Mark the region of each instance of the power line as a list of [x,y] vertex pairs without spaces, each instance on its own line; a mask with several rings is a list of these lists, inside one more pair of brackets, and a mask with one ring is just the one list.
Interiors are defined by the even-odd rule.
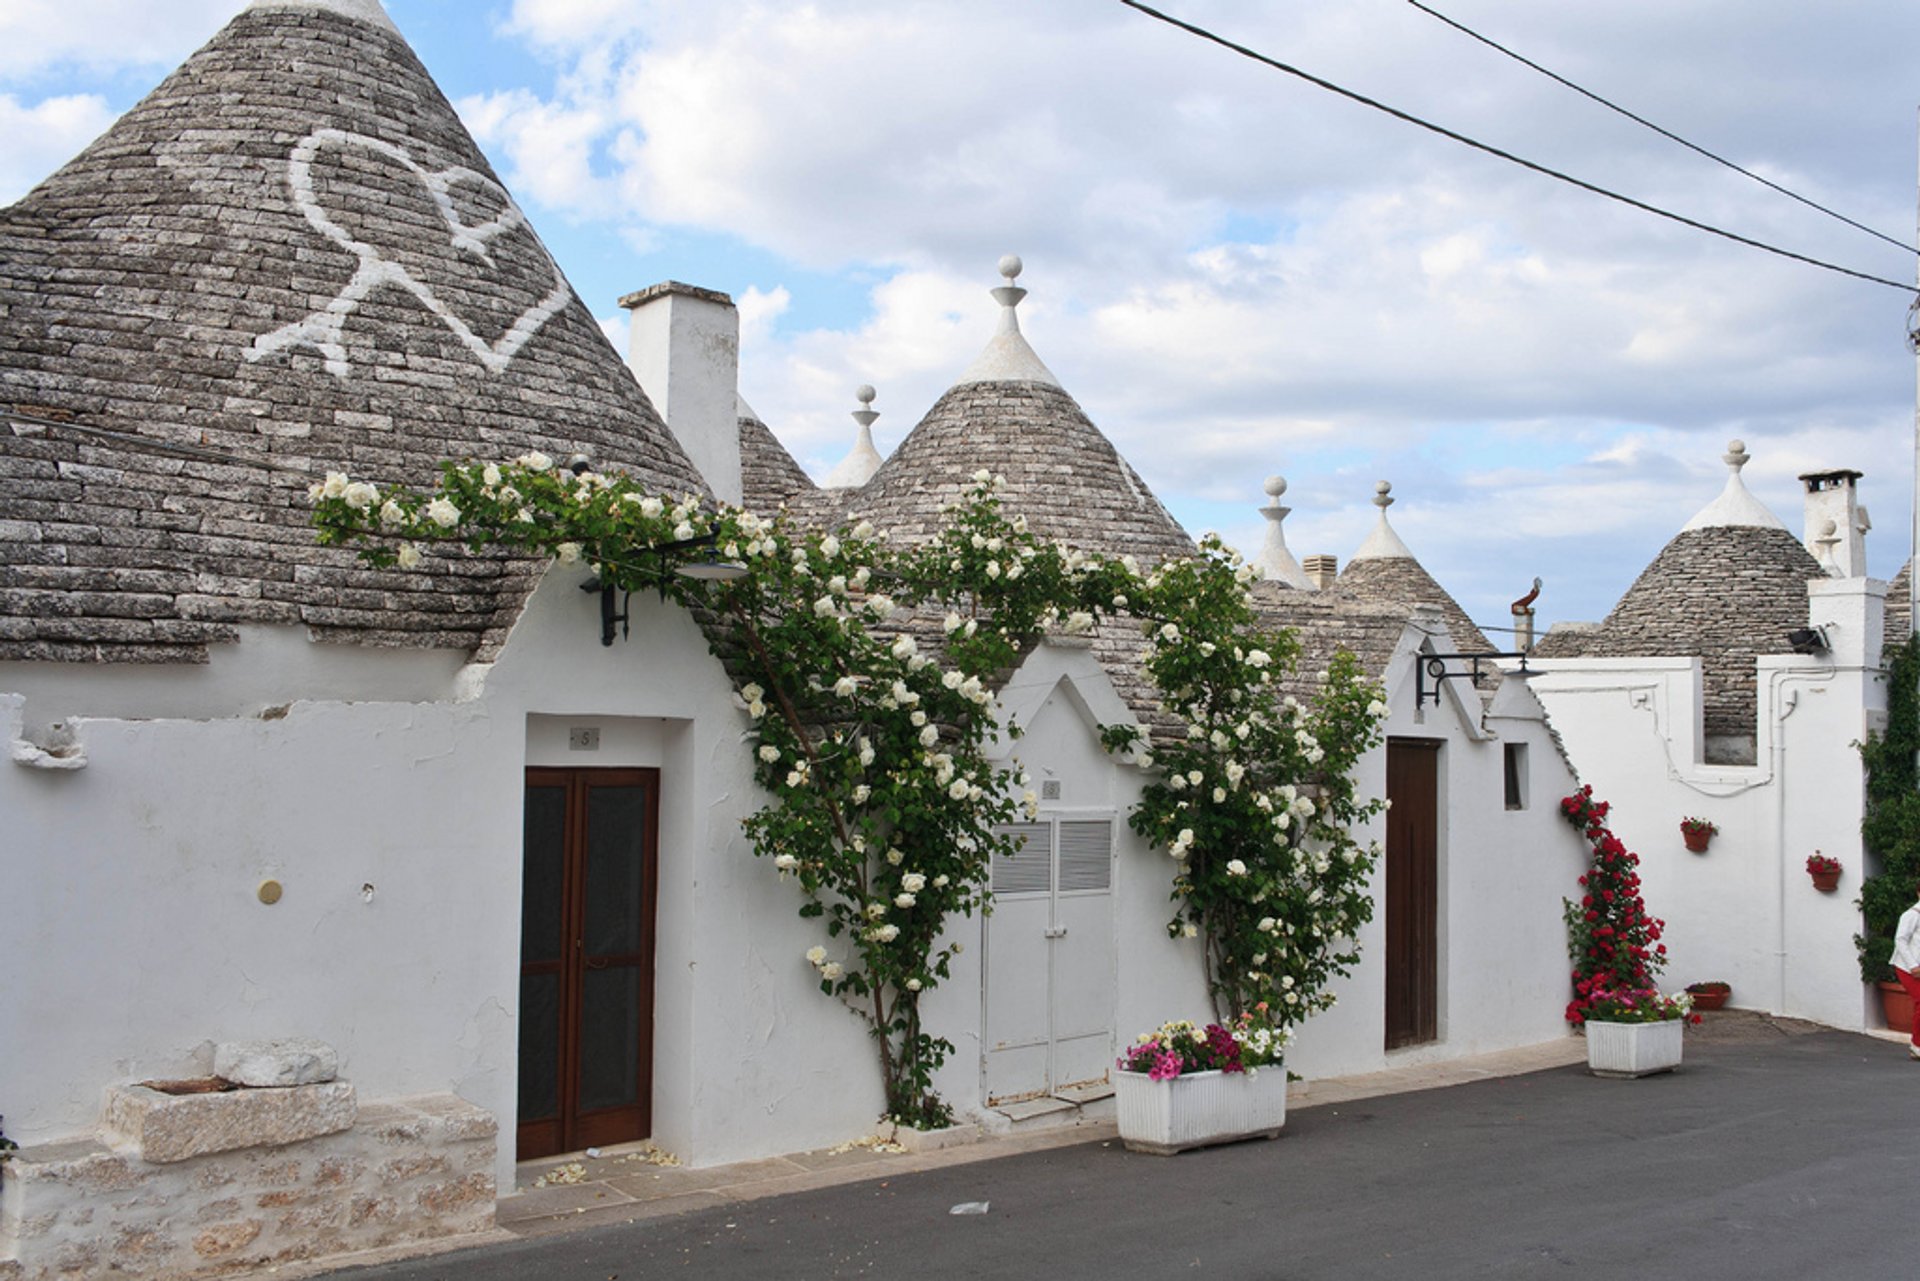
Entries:
[[1477,41],[1530,68],[1602,106],[1637,123],[1686,148],[1798,202],[1909,253],[1920,253],[1915,247],[1854,220],[1711,151],[1595,93],[1417,0],[1408,0],[1409,4]]
[[1136,0],[1118,0],[1122,4],[1155,19],[1269,67],[1416,126],[1537,173],[1665,219],[1790,260],[1913,294],[1913,285],[1848,268],[1759,241],[1641,201],[1524,158],[1393,107],[1278,60]]

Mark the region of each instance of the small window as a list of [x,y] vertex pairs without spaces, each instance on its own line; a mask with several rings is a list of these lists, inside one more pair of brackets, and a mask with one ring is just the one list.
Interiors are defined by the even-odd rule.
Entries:
[[1528,800],[1527,744],[1521,743],[1509,743],[1504,745],[1504,786],[1505,808],[1509,810],[1523,810],[1527,808]]

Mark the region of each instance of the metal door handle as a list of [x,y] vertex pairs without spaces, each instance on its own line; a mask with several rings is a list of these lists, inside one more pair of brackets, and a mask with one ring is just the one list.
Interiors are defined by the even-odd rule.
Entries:
[[1055,926],[1045,929],[1043,936],[1047,938],[1062,938],[1066,936],[1067,932],[1067,927],[1063,926]]

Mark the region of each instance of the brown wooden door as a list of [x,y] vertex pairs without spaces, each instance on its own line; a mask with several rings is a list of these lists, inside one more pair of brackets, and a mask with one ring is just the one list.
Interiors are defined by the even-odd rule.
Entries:
[[1387,816],[1386,863],[1386,992],[1385,1047],[1391,1049],[1437,1039],[1437,878],[1439,743],[1431,740],[1395,739],[1388,742],[1387,793],[1391,803]]
[[658,770],[528,768],[525,793],[517,1152],[521,1160],[650,1136],[654,930],[657,878]]

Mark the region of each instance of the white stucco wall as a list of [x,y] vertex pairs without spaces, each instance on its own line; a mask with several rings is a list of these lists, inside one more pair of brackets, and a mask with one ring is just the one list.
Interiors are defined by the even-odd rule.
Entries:
[[[514,1122],[523,768],[531,762],[663,767],[654,1111],[658,1141],[699,1165],[832,1142],[869,1129],[878,1098],[862,1027],[815,989],[802,955],[814,939],[794,892],[748,852],[738,823],[763,801],[740,742],[747,725],[702,637],[685,614],[635,594],[633,638],[601,647],[596,602],[559,570],[537,592],[497,664],[462,675],[464,698],[422,702],[307,701],[312,684],[334,691],[330,647],[311,647],[312,672],[291,661],[280,672],[282,714],[131,720],[113,715],[116,699],[140,713],[175,696],[168,682],[206,683],[199,671],[149,668],[147,689],[118,678],[92,690],[60,670],[37,692],[29,669],[0,703],[0,738],[13,739],[26,721],[69,720],[88,754],[86,769],[58,773],[0,763],[10,966],[27,980],[0,984],[0,1104],[11,1138],[34,1143],[90,1129],[106,1084],[204,1070],[207,1042],[284,1035],[320,1036],[341,1050],[342,1071],[370,1099],[450,1090],[494,1112],[508,1135]],[[599,753],[566,753],[566,727],[600,726]],[[286,887],[280,903],[263,906],[254,891],[269,876]],[[510,1186],[512,1141],[502,1142],[502,1186]]]
[[[1336,1008],[1308,1021],[1298,1034],[1289,1066],[1308,1080],[1482,1054],[1567,1036],[1564,1012],[1571,990],[1562,904],[1586,866],[1586,844],[1558,815],[1557,802],[1576,786],[1524,680],[1507,679],[1483,718],[1477,696],[1461,681],[1446,682],[1441,703],[1418,707],[1412,644],[1404,642],[1388,668],[1388,737],[1439,740],[1438,977],[1437,1040],[1386,1051],[1385,855],[1370,883],[1376,917],[1361,933],[1362,962],[1351,977],[1336,984]],[[1504,746],[1507,742],[1527,745],[1527,808],[1509,811],[1505,805]],[[1360,765],[1359,789],[1364,796],[1385,794],[1386,751],[1369,752]],[[1430,652],[1457,652],[1442,634],[1426,647]],[[1385,841],[1384,817],[1361,839]]]
[[[1878,669],[1884,584],[1860,578],[1810,582],[1810,622],[1826,626],[1834,648],[1826,655],[1765,656],[1758,660],[1756,763],[1750,767],[1701,764],[1700,664],[1691,658],[1539,660],[1533,681],[1582,776],[1613,808],[1608,821],[1639,858],[1649,911],[1666,921],[1670,962],[1663,981],[1671,990],[1704,979],[1730,982],[1735,1004],[1847,1027],[1878,1026],[1878,1013],[1859,977],[1852,937],[1861,927],[1855,902],[1865,861],[1859,832],[1865,785],[1856,744],[1884,718],[1884,689]],[[1845,868],[1838,893],[1815,892],[1803,865],[1816,849],[1841,860]],[[1704,855],[1685,851],[1677,824],[1689,815],[1710,819],[1720,828]]]

